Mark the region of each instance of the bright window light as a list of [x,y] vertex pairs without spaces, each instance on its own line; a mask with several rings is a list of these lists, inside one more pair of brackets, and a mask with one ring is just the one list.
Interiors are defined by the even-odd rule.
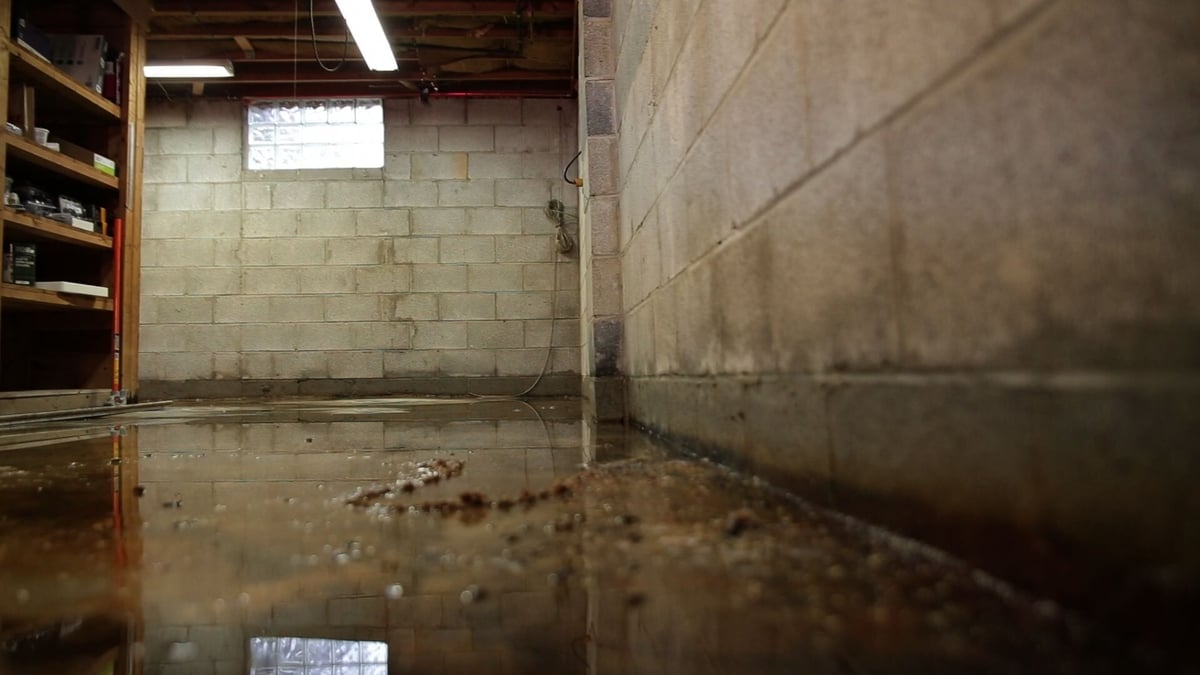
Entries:
[[349,168],[378,168],[384,166],[384,123],[382,99],[317,99],[250,102],[247,113],[247,169],[252,170],[275,170]]
[[370,0],[335,0],[360,51],[369,68],[374,71],[396,71],[398,67],[391,46],[386,37],[377,14]]
[[143,69],[145,77],[159,79],[200,79],[232,77],[234,73],[232,63],[228,61],[182,61],[180,62],[165,62],[147,63]]
[[337,640],[328,639],[287,637],[251,637],[250,642],[251,662],[249,675],[330,675],[336,673],[353,673],[357,675],[387,675],[387,663],[388,647],[386,642]]

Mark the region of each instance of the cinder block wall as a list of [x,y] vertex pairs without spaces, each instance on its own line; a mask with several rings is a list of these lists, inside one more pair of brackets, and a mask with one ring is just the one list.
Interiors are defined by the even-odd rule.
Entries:
[[775,0],[612,0],[611,15],[619,139],[624,355],[631,417],[639,423],[708,449],[805,493],[959,551],[993,570],[1069,595],[1102,578],[1110,585],[1092,600],[1135,597],[1149,590],[1195,593],[1200,567],[1200,303],[1200,3],[1188,1],[1048,0],[789,1]]
[[400,99],[385,101],[386,165],[381,169],[250,172],[244,169],[245,108],[240,102],[206,101],[149,104],[147,114],[141,314],[141,393],[143,398],[250,394],[515,393],[527,388],[545,364],[553,311],[557,311],[553,351],[545,380],[534,393],[559,394],[579,391],[578,259],[556,254],[553,223],[543,213],[550,198],[558,198],[574,209],[577,192],[560,179],[575,147],[575,104],[568,100],[437,99],[430,105]]

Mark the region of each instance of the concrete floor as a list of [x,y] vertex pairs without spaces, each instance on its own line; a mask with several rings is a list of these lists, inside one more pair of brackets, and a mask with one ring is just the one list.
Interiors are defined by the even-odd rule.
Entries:
[[1031,598],[942,554],[835,514],[828,514],[712,464],[674,455],[643,435],[586,423],[576,401],[374,399],[180,406],[98,420],[9,429],[0,436],[0,673],[89,673],[115,662],[116,672],[297,674],[310,673],[1110,673],[1177,670],[1160,656],[1125,644],[1048,601]]

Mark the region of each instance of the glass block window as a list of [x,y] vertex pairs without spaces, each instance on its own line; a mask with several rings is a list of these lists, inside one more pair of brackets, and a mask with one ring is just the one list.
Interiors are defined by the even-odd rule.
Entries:
[[250,641],[251,660],[250,675],[387,675],[387,658],[388,648],[386,642],[356,641],[287,637],[252,637]]
[[248,107],[247,169],[253,170],[341,168],[378,168],[384,165],[384,129],[382,99],[309,99],[305,100],[251,101]]

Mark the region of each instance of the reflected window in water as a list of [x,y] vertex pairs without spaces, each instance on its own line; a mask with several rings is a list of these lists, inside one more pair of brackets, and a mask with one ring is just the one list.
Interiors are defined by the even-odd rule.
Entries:
[[387,675],[387,644],[383,642],[335,640],[329,639],[286,637],[256,637],[250,639],[251,664],[250,675]]

